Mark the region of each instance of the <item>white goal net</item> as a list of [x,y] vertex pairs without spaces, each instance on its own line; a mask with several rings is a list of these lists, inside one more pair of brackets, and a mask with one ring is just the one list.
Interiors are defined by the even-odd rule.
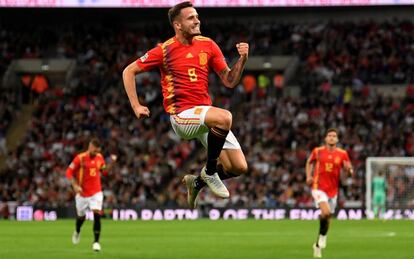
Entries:
[[367,211],[372,212],[374,208],[373,191],[373,185],[374,177],[379,177],[384,176],[386,185],[385,198],[385,209],[414,209],[414,157],[369,157],[366,161],[366,207]]

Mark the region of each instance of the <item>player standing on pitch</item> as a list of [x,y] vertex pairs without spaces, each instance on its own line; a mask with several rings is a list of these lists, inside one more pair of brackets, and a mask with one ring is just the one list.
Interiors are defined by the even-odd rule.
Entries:
[[374,177],[372,182],[373,198],[373,204],[374,216],[380,218],[384,215],[385,211],[386,197],[386,192],[387,186],[385,177],[383,171],[379,171],[377,176]]
[[108,165],[105,164],[105,160],[100,152],[100,143],[98,139],[94,138],[89,142],[87,151],[78,154],[71,163],[67,169],[66,176],[71,183],[76,195],[75,199],[77,215],[76,222],[76,229],[72,236],[72,240],[73,244],[78,244],[80,240],[80,233],[81,227],[85,220],[85,214],[87,210],[93,210],[94,222],[93,228],[94,236],[93,251],[100,251],[101,247],[99,242],[101,226],[100,217],[102,208],[103,196],[101,188],[101,174],[106,175],[112,168],[117,159],[116,155],[111,155],[111,163]]
[[311,154],[306,163],[306,183],[312,187],[312,195],[315,201],[316,207],[321,209],[319,234],[317,241],[313,246],[314,253],[314,257],[322,257],[321,250],[326,247],[326,239],[329,226],[330,217],[334,212],[336,207],[340,176],[341,169],[343,168],[348,172],[349,176],[353,176],[353,169],[347,152],[344,150],[337,147],[338,139],[338,131],[333,128],[327,130],[325,137],[325,145],[314,149]]
[[207,184],[214,194],[220,197],[225,198],[229,197],[229,193],[222,180],[238,176],[247,172],[247,163],[239,143],[231,131],[232,121],[232,114],[227,110],[212,106],[212,102],[208,92],[208,74],[213,69],[219,76],[226,87],[233,88],[238,84],[248,56],[249,45],[245,43],[237,43],[236,47],[240,57],[230,70],[220,49],[212,39],[201,36],[199,15],[191,2],[183,2],[171,8],[168,13],[169,20],[175,32],[175,36],[147,52],[144,56],[127,66],[123,73],[124,86],[133,110],[137,118],[148,117],[150,113],[149,109],[140,103],[137,96],[135,78],[137,74],[156,68],[160,69],[164,109],[169,114],[172,127],[177,135],[184,139],[199,139],[207,150],[207,161],[206,166],[202,168],[200,176],[186,175],[183,180],[186,184],[188,193],[187,198],[190,207],[194,209],[199,191]]

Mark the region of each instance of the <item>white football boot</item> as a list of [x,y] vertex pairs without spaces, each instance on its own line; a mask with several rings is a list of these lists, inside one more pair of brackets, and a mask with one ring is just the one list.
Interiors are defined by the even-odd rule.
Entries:
[[326,243],[327,239],[327,235],[319,235],[318,244],[318,246],[322,249],[326,248],[327,244],[326,246],[327,241]]
[[206,167],[203,167],[200,175],[201,177],[211,190],[214,194],[222,198],[228,198],[229,196],[229,192],[226,187],[223,183],[218,175],[218,173],[214,173],[213,175],[208,175],[206,172]]
[[92,248],[95,252],[99,252],[101,249],[101,247],[99,243],[98,242],[94,242],[92,246]]
[[193,175],[189,174],[187,175],[185,175],[182,181],[186,185],[187,189],[187,201],[190,208],[193,209],[196,207],[197,201],[197,196],[201,189],[199,189],[195,188],[194,182],[197,177]]
[[76,230],[73,232],[72,239],[72,243],[75,245],[79,244],[80,240],[80,232],[79,234]]
[[322,249],[315,244],[317,243],[313,244],[313,257],[316,258],[322,258],[321,250]]

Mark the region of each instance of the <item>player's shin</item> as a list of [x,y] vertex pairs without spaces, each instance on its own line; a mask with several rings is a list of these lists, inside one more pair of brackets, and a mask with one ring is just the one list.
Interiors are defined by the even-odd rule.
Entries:
[[329,218],[331,217],[327,216],[323,216],[325,217],[320,217],[320,228],[319,233],[320,235],[324,235],[324,237],[327,233],[329,228]]
[[208,136],[207,143],[208,141],[207,160],[206,173],[209,175],[213,175],[216,171],[217,164],[217,160],[220,154],[226,139],[227,135],[230,131],[219,128],[215,127],[214,127],[209,130]]
[[330,216],[325,216],[321,215],[320,218],[320,225],[319,234],[317,240],[316,246],[321,248],[325,248],[326,246],[326,241],[327,233],[329,228]]
[[328,233],[329,225],[329,223],[330,215],[325,215],[327,216],[321,215],[319,219],[319,234],[323,235],[324,236]]
[[94,212],[94,223],[93,227],[94,237],[94,242],[99,242],[101,227],[101,221],[100,219],[101,217],[99,213]]
[[379,218],[379,210],[378,206],[374,206],[373,210],[374,212],[374,216]]
[[81,216],[83,217],[77,217],[76,220],[76,232],[79,233],[80,233],[81,228],[85,220],[85,216]]

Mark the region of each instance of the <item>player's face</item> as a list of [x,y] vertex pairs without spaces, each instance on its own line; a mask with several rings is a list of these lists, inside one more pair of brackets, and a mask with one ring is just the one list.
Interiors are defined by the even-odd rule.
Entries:
[[337,144],[338,142],[338,137],[336,132],[330,132],[326,135],[325,140],[326,144],[331,145],[329,146],[333,146]]
[[198,14],[194,7],[188,7],[181,10],[180,16],[178,20],[178,28],[182,33],[185,37],[189,37],[196,36],[201,34],[200,27],[200,21],[198,18]]
[[95,146],[91,143],[89,143],[88,150],[90,156],[93,157],[97,155],[100,151],[100,148]]

